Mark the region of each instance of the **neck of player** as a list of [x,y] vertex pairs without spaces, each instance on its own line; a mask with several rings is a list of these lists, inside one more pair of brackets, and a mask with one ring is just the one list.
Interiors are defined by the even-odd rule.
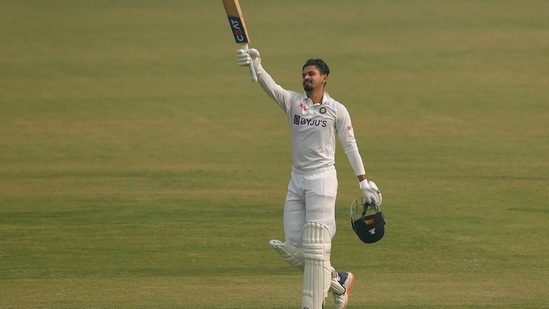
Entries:
[[316,89],[306,93],[308,97],[312,102],[314,104],[321,104],[322,102],[323,97],[324,93],[323,89]]

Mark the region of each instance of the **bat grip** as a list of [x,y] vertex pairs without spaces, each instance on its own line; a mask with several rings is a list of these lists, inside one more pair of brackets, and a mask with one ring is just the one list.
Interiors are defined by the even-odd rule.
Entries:
[[[253,61],[251,62],[250,62],[248,66],[251,76],[252,82],[256,83],[258,79],[257,74],[255,70]],[[246,51],[249,50],[248,44],[246,44],[243,46]]]

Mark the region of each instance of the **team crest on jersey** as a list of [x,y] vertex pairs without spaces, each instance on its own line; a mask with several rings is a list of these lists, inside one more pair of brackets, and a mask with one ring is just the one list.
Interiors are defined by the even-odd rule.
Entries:
[[325,114],[327,111],[326,107],[321,107],[319,110],[320,114]]

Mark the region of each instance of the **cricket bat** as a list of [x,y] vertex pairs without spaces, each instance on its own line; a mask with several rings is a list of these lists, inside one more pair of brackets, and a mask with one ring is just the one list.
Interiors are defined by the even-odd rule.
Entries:
[[[243,49],[247,50],[249,49],[248,45],[250,42],[249,36],[244,19],[241,8],[240,7],[239,0],[222,0],[229,22],[232,34],[233,34],[236,43],[242,46]],[[249,66],[250,73],[252,77],[252,82],[257,82],[257,75],[254,68],[253,63],[250,63]]]

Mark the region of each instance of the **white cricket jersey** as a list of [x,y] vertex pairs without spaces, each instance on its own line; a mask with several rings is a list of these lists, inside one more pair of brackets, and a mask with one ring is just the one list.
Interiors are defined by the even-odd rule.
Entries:
[[335,166],[336,139],[337,135],[356,175],[364,175],[365,171],[357,146],[349,114],[345,106],[333,99],[325,92],[321,104],[314,105],[305,93],[300,93],[283,89],[272,78],[259,64],[256,68],[258,75],[258,81],[264,90],[286,113],[291,136],[292,156],[294,169],[306,172]]

